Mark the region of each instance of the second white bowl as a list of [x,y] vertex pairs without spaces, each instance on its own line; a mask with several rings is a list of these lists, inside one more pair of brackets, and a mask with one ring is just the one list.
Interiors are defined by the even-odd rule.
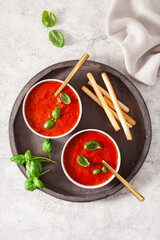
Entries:
[[114,179],[115,175],[113,175],[105,182],[101,184],[92,186],[84,185],[77,182],[73,179],[71,177],[66,170],[64,164],[64,152],[67,146],[67,145],[71,140],[72,139],[79,134],[83,132],[90,131],[96,131],[102,133],[111,139],[115,146],[117,150],[118,154],[118,162],[116,170],[118,172],[120,167],[121,159],[120,152],[118,146],[112,137],[106,133],[100,130],[96,129],[87,129],[80,131],[76,133],[68,139],[68,140],[65,144],[62,151],[61,156],[61,162],[62,168],[66,176],[71,182],[80,187],[89,189],[93,189],[102,187],[106,185]]

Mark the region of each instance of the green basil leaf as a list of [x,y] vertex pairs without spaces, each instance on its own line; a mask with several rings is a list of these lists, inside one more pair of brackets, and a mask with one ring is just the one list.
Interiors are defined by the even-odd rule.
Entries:
[[52,113],[53,120],[54,118],[55,120],[59,118],[60,116],[60,107],[57,107],[57,109],[56,107]]
[[63,102],[68,105],[69,104],[71,103],[71,100],[69,96],[65,93],[60,93],[60,97]]
[[34,184],[33,179],[27,179],[24,184],[25,185],[25,189],[31,191],[33,191],[37,188],[35,182]]
[[101,173],[101,170],[100,169],[96,169],[95,171],[94,169],[92,173],[95,175]]
[[33,180],[36,185],[39,189],[44,189],[45,187],[39,178],[35,177],[34,176]]
[[31,161],[32,157],[31,152],[28,150],[27,150],[24,155],[26,161]]
[[52,150],[52,146],[50,141],[48,140],[50,139],[45,139],[45,140],[42,145],[42,148],[45,153],[49,155]]
[[32,178],[32,176],[30,175],[28,170],[26,170],[26,175],[28,178]]
[[[33,164],[33,166],[36,166],[39,172],[41,175],[42,171],[44,170],[42,169],[42,165],[40,161],[36,159],[33,162],[32,164]],[[34,164],[33,164],[34,163]]]
[[77,160],[80,165],[86,167],[90,166],[90,163],[88,161],[86,157],[82,156],[78,156]]
[[104,165],[101,170],[102,170],[102,172],[106,173],[108,171],[106,167]]
[[54,121],[52,120],[48,120],[44,125],[45,130],[46,129],[49,129],[53,127],[54,125]]
[[44,11],[42,14],[42,21],[43,25],[47,27],[51,27],[55,25],[57,20],[55,15],[52,13],[48,11]]
[[56,30],[53,30],[49,32],[49,39],[54,46],[61,48],[64,46],[65,41],[63,35],[60,31]]
[[26,170],[27,170],[30,176],[35,177],[39,177],[41,175],[42,171],[42,166],[41,162],[40,162],[37,160],[33,160],[29,162],[27,162],[26,166]]
[[11,161],[17,163],[15,164],[20,164],[21,165],[26,163],[26,161],[24,155],[20,154],[22,155],[17,155],[10,158]]
[[90,150],[94,151],[95,150],[101,149],[101,148],[98,142],[94,141],[90,141],[84,144],[84,148]]

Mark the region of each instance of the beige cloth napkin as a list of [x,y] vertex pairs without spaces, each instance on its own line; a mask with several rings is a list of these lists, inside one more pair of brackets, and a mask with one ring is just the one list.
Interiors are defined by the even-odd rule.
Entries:
[[123,53],[126,68],[128,72],[131,76],[139,81],[144,83],[148,85],[154,85],[156,82],[158,71],[160,64],[160,5],[160,0],[111,0],[107,17],[107,35],[109,36],[119,44]]

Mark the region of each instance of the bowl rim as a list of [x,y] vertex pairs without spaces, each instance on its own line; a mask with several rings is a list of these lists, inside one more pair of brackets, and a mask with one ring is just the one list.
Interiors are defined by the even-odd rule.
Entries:
[[110,135],[103,131],[98,129],[85,129],[80,131],[79,131],[71,136],[67,141],[63,147],[61,154],[61,165],[64,172],[66,176],[71,182],[80,187],[88,189],[93,189],[102,187],[106,185],[110,182],[115,178],[115,175],[114,174],[105,182],[101,184],[97,185],[90,186],[82,184],[81,184],[77,182],[73,179],[70,176],[66,170],[64,164],[63,160],[64,154],[64,150],[65,152],[66,147],[72,138],[73,138],[77,135],[83,132],[90,131],[94,131],[102,133],[111,139],[115,146],[117,150],[118,154],[118,162],[116,170],[116,172],[118,172],[120,168],[121,162],[121,157],[119,148],[116,142],[115,141]]
[[25,106],[27,98],[29,94],[33,89],[34,88],[38,85],[44,82],[51,81],[55,81],[63,83],[64,81],[57,79],[46,79],[41,81],[40,81],[32,86],[28,91],[25,96],[23,101],[22,112],[24,120],[29,129],[34,133],[39,136],[45,138],[53,139],[57,139],[65,136],[72,132],[77,126],[79,124],[82,114],[82,103],[78,93],[77,92],[70,84],[67,84],[67,86],[68,86],[73,90],[76,95],[77,96],[80,108],[80,111],[78,119],[76,123],[72,129],[71,129],[67,132],[61,135],[57,136],[46,136],[36,132],[29,124],[26,117],[25,112]]

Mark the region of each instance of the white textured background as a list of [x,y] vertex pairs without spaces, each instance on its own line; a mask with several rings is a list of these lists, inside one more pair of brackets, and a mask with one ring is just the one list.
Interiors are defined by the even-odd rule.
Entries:
[[[12,1],[8,0],[0,0],[0,118],[0,216],[0,239],[15,240],[46,239],[63,240],[101,240],[105,239],[118,240],[129,240],[133,239],[140,240],[158,240],[160,236],[160,131],[159,123],[160,121],[160,80],[155,87],[148,87],[135,81],[132,81],[140,91],[146,102],[151,116],[153,131],[153,136],[151,148],[144,164],[138,173],[131,182],[147,199],[141,204],[135,197],[124,188],[119,192],[110,198],[88,203],[75,203],[59,200],[45,194],[38,190],[31,193],[24,190],[23,185],[25,178],[14,163],[9,162],[9,158],[12,154],[10,148],[8,136],[8,121],[13,104],[17,96],[25,84],[37,73],[46,67],[55,63],[67,60],[78,59],[86,50],[90,55],[90,59],[107,64],[117,69],[127,75],[124,64],[122,54],[118,46],[105,36],[105,16],[109,5],[109,1],[99,0],[47,0],[16,0]],[[65,46],[61,49],[55,47],[49,42],[48,35],[49,30],[41,24],[41,15],[44,10],[48,10],[54,13],[57,17],[58,21],[54,29],[59,29],[64,34],[66,42]]]

